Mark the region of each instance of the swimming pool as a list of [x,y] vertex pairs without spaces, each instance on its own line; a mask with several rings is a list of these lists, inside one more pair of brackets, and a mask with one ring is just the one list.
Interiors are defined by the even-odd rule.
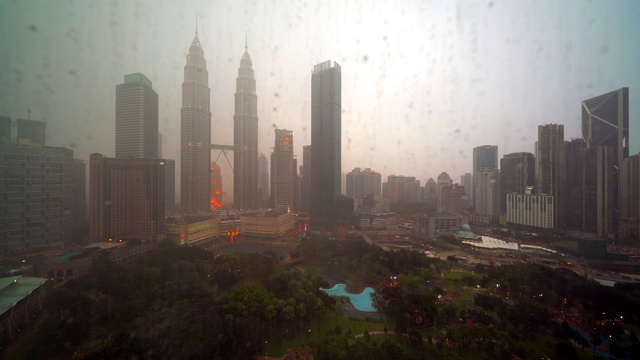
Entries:
[[369,287],[365,288],[360,294],[352,294],[345,291],[346,285],[344,284],[335,284],[332,288],[328,289],[320,288],[320,290],[326,292],[329,296],[348,297],[352,304],[357,310],[365,312],[375,312],[377,311],[372,303],[371,294],[375,293],[375,290]]

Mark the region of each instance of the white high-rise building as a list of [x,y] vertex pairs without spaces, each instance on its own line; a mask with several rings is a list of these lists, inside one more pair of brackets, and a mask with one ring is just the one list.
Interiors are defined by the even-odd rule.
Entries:
[[158,95],[152,88],[152,83],[143,73],[135,73],[124,76],[124,83],[116,85],[116,109],[115,113],[116,133],[116,140],[115,153],[118,158],[128,157],[133,158],[158,158],[159,143],[158,138]]

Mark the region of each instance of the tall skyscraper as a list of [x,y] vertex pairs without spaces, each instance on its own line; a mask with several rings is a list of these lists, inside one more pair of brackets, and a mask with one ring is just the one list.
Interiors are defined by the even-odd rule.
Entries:
[[535,175],[536,161],[533,154],[525,152],[519,152],[504,155],[500,162],[500,207],[502,215],[507,213],[507,194],[517,193],[518,194],[525,194],[525,190],[529,187],[533,188],[536,180]]
[[300,187],[300,207],[306,211],[310,211],[309,210],[311,199],[311,145],[304,145],[303,148],[303,162],[301,174]]
[[565,202],[565,179],[564,130],[564,126],[560,124],[548,124],[538,126],[538,140],[536,143],[537,163],[536,172],[536,190],[538,194],[546,194],[554,196],[554,224],[558,227],[564,227],[564,219],[561,219],[563,212],[563,206]]
[[217,162],[211,162],[211,169],[210,192],[210,209],[213,210],[219,209],[223,206],[222,191],[222,181],[221,170],[220,166],[215,163]]
[[258,196],[260,200],[265,200],[269,198],[270,194],[269,168],[269,163],[267,158],[262,152],[258,158]]
[[466,209],[472,209],[473,205],[473,189],[474,191],[473,182],[473,175],[470,173],[465,173],[465,174],[461,176],[461,185],[464,186],[465,190],[465,194],[464,205]]
[[438,187],[437,191],[438,190],[437,194],[436,194],[438,198],[436,202],[437,203],[436,208],[437,209],[441,208],[440,207],[440,200],[442,199],[441,192],[442,188],[446,186],[453,185],[453,180],[451,180],[451,177],[447,173],[443,171],[438,176],[438,183],[437,181]]
[[341,68],[338,63],[330,60],[314,66],[312,75],[311,104],[311,152],[311,206],[310,211],[312,225],[327,228],[336,226],[336,211],[337,201],[341,191]]
[[484,145],[473,148],[473,162],[472,166],[474,181],[473,188],[474,186],[473,195],[473,203],[475,209],[476,203],[477,196],[476,192],[477,184],[477,173],[479,169],[484,168],[489,168],[498,169],[498,145]]
[[562,216],[564,219],[564,227],[568,229],[580,231],[584,231],[584,213],[583,209],[584,195],[584,154],[585,150],[584,143],[584,139],[573,139],[569,141],[565,141],[564,147],[565,161],[565,188],[564,193],[567,200],[564,205],[564,213]]
[[73,159],[73,173],[71,185],[73,201],[73,238],[75,243],[79,243],[87,235],[86,231],[87,227],[86,194],[86,167],[84,161],[79,159]]
[[620,210],[619,233],[620,237],[629,238],[640,239],[640,153],[626,158],[622,160],[620,171],[620,191],[622,195],[620,200]]
[[245,44],[245,51],[242,57],[236,83],[234,126],[234,202],[237,209],[255,209],[258,205],[258,126],[256,84],[251,58],[248,53],[248,48]]
[[500,175],[499,170],[492,168],[481,168],[477,170],[476,183],[476,195],[475,212],[479,215],[493,218],[497,218],[500,214],[499,192],[500,186]]
[[584,202],[585,224],[596,224],[596,235],[600,237],[614,237],[618,231],[620,194],[619,187],[619,169],[623,159],[629,156],[629,88],[623,88],[582,102],[582,136],[585,142],[585,156],[584,181],[585,193]]
[[124,75],[124,83],[116,85],[116,109],[115,113],[116,133],[116,144],[115,149],[116,157],[151,158],[158,158],[158,95],[152,88],[152,82],[142,73]]
[[272,168],[271,177],[272,184],[271,188],[273,208],[279,212],[288,212],[293,209],[294,197],[294,181],[293,143],[292,131],[283,129],[275,129],[275,144],[271,159],[271,164]]
[[184,69],[184,81],[182,87],[181,132],[181,208],[183,213],[188,213],[208,212],[210,208],[210,199],[209,192],[210,188],[211,128],[210,97],[210,89],[208,85],[208,74],[202,48],[197,33],[191,44],[187,58],[187,63]]

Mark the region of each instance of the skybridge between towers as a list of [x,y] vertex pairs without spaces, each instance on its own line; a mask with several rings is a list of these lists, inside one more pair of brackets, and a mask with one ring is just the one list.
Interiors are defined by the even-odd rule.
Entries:
[[233,166],[230,162],[227,156],[226,151],[231,151],[231,152],[235,151],[235,146],[231,145],[211,144],[210,147],[211,150],[220,150],[220,151],[217,156],[215,161],[217,164],[220,156],[220,155],[224,154],[225,158],[227,161],[232,171],[233,174],[234,172]]

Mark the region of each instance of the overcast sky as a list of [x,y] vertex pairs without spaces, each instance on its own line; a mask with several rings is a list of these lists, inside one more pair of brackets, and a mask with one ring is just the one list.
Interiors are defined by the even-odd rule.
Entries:
[[[345,173],[356,167],[369,167],[383,174],[415,176],[423,182],[445,170],[459,183],[461,174],[472,171],[472,147],[487,144],[498,145],[500,154],[533,150],[538,124],[559,123],[565,125],[565,138],[581,137],[581,101],[623,87],[630,87],[630,154],[640,151],[640,1],[308,1],[4,1],[0,1],[0,115],[26,119],[28,106],[33,112],[32,118],[47,121],[47,145],[73,147],[75,157],[87,160],[92,152],[115,156],[115,88],[127,73],[142,72],[151,80],[160,100],[159,128],[163,135],[163,156],[179,162],[181,86],[189,46],[194,37],[196,16],[211,86],[212,142],[232,145],[235,80],[247,37],[257,83],[259,128],[259,150],[269,156],[274,140],[274,128],[292,129],[297,159],[302,164],[302,146],[310,143],[310,84],[313,65],[331,58],[342,66],[342,168]],[[221,155],[225,201],[230,201],[233,193],[230,169]]]

